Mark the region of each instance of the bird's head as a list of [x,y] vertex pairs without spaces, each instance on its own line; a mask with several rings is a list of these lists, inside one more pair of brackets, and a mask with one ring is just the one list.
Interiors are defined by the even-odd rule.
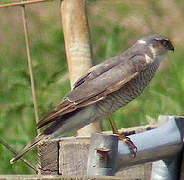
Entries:
[[139,44],[141,44],[146,47],[149,47],[151,51],[153,54],[153,56],[161,56],[167,53],[169,50],[174,51],[174,47],[171,42],[167,37],[157,34],[151,34],[153,35],[148,35],[143,37],[136,42]]

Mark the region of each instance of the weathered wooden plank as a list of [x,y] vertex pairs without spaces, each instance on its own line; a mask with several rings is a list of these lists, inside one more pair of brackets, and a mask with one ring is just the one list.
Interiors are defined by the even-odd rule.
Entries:
[[40,162],[38,162],[38,167],[41,174],[59,174],[59,165],[58,160],[59,162],[58,156],[59,158],[59,140],[55,139],[56,140],[51,140],[44,142],[40,145],[38,147],[38,154]]
[[[65,137],[67,138],[63,138],[44,142],[43,144],[39,146],[39,152],[40,160],[39,165],[41,172],[41,174],[56,174],[69,175],[67,174],[74,175],[86,175],[87,173],[87,167],[88,155],[89,151],[90,137]],[[116,176],[135,178],[145,179],[149,179],[151,171],[151,170],[152,169],[147,167],[151,167],[151,163],[149,164],[134,166],[127,168],[116,173]],[[136,132],[142,132],[155,127],[147,127],[149,126],[142,127],[143,126],[135,128],[128,129],[128,133],[126,130],[126,135],[132,134]],[[121,132],[125,132],[125,129],[122,129]],[[108,134],[110,133],[109,131]]]
[[139,165],[133,166],[129,168],[119,170],[115,175],[115,176],[124,177],[132,179],[148,180],[150,180],[151,174],[152,163],[150,162],[151,163],[147,163]]
[[[39,154],[41,150],[40,158],[41,174],[58,174],[67,175],[67,174],[80,176],[81,175],[86,175],[87,173],[87,166],[90,138],[88,137],[70,137],[66,138],[63,138],[59,140],[53,140],[50,142],[45,142],[41,145],[39,147]],[[151,169],[151,163],[147,163],[141,165],[133,166],[129,168],[123,169],[119,171],[114,175],[119,177],[117,178],[124,177],[134,179],[141,179],[148,180],[150,179]],[[56,150],[57,148],[58,152]]]
[[87,164],[89,148],[90,138],[88,137],[72,137],[70,138],[63,138],[59,143],[60,147],[59,158],[59,174],[66,175],[70,174],[71,175],[86,175],[87,173]]
[[[118,129],[119,133],[122,134],[126,135],[126,136],[139,133],[149,130],[153,129],[159,126],[157,125],[146,125],[144,126],[139,126],[127,128],[124,128]],[[103,131],[104,134],[112,134],[112,131]]]
[[0,180],[136,180],[138,179],[134,179],[126,178],[126,179],[122,177],[103,176],[90,176],[92,177],[86,176],[69,176],[53,175],[45,175],[47,176],[43,175],[1,175],[0,178]]

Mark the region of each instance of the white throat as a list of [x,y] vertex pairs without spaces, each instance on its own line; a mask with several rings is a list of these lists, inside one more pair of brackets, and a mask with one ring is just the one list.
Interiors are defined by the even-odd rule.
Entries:
[[141,39],[142,40],[138,40],[138,43],[141,44],[146,44],[146,41],[145,41]]

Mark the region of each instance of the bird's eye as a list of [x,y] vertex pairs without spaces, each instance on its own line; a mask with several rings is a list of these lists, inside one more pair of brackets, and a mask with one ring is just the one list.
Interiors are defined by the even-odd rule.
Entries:
[[165,47],[167,47],[169,43],[169,41],[167,40],[161,40],[161,44]]

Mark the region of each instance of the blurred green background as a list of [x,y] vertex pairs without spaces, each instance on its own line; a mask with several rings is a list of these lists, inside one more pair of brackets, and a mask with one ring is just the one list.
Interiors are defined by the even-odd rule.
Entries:
[[[184,2],[177,0],[162,0],[158,1],[152,0],[131,1],[127,0],[88,0],[87,2],[91,39],[93,49],[94,65],[107,58],[115,55],[122,50],[126,49],[134,43],[137,39],[146,34],[153,32],[159,33],[168,36],[173,42],[175,46],[175,53],[170,53],[163,62],[156,75],[149,86],[142,95],[124,108],[113,114],[113,116],[119,128],[124,127],[129,127],[148,124],[149,119],[157,119],[159,114],[170,114],[183,115],[183,111],[184,99],[183,95],[184,89],[184,45]],[[18,151],[36,135],[34,115],[25,46],[20,7],[0,8],[0,136],[4,139]],[[31,53],[37,98],[40,118],[50,109],[61,101],[64,96],[70,89],[64,46],[64,39],[61,28],[60,7],[60,1],[56,1],[30,5],[26,7],[28,23]],[[12,153],[0,144],[0,174],[28,174],[34,172],[20,161],[13,165],[9,164],[9,160],[13,157]],[[32,162],[36,164],[36,149],[24,156]],[[106,121],[102,121],[104,130],[109,130],[110,126]],[[1,0],[0,4],[14,1]]]

